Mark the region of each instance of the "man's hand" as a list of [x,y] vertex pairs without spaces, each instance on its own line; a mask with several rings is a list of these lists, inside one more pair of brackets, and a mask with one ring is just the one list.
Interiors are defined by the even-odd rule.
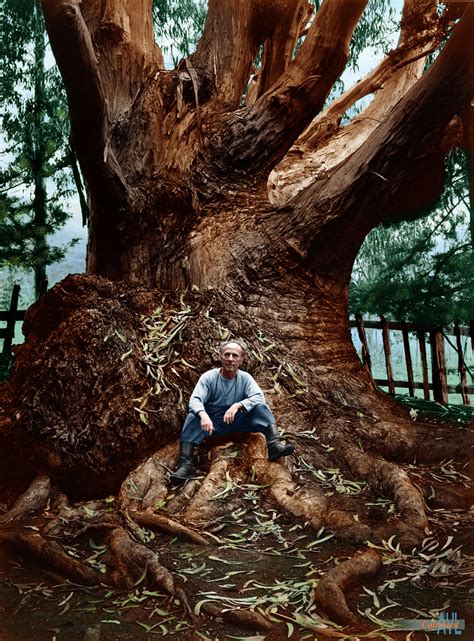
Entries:
[[243,407],[241,403],[239,402],[238,402],[229,407],[224,416],[224,422],[228,424],[232,423],[237,412]]
[[214,428],[211,420],[208,414],[204,411],[200,412],[199,411],[199,416],[202,430],[207,433],[211,435],[214,430]]

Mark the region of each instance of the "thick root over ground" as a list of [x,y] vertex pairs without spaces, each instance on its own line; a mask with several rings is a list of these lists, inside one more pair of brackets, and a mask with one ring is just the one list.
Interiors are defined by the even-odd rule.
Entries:
[[120,587],[129,590],[145,571],[151,586],[160,588],[170,595],[175,595],[175,587],[173,578],[170,572],[160,564],[156,554],[144,545],[132,540],[128,533],[122,528],[117,528],[111,533],[110,540],[110,544],[112,552],[115,558],[115,564],[116,568],[113,575],[115,583]]
[[369,549],[358,554],[330,570],[319,582],[314,595],[315,601],[324,608],[325,611],[334,618],[337,622],[351,625],[356,623],[356,616],[350,611],[345,598],[344,591],[351,583],[355,583],[359,580],[373,575],[377,573],[381,566],[381,557],[375,550]]

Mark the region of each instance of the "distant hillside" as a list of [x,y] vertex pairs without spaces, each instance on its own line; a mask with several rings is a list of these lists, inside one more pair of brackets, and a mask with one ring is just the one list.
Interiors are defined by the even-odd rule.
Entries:
[[[82,225],[78,208],[73,206],[75,213],[62,229],[57,232],[50,240],[51,244],[59,246],[66,245],[74,239],[79,239],[78,244],[68,248],[65,259],[48,267],[47,271],[49,287],[60,281],[71,273],[83,273],[85,269],[87,230]],[[13,285],[17,283],[21,286],[20,299],[20,308],[28,307],[34,300],[34,283],[32,274],[18,269],[5,269],[0,271],[0,309],[4,309],[8,306]]]

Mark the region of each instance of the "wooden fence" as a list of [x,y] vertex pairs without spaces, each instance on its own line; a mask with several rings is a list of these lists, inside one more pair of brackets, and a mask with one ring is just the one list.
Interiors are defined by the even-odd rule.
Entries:
[[[444,404],[448,403],[448,393],[461,393],[463,404],[470,405],[470,395],[474,395],[474,386],[467,383],[467,373],[472,374],[465,362],[462,351],[461,336],[471,336],[471,351],[474,351],[474,321],[470,322],[470,327],[460,326],[458,322],[452,327],[443,329],[422,327],[411,323],[387,321],[383,316],[380,321],[364,321],[360,315],[356,315],[355,320],[350,322],[350,327],[356,327],[362,346],[362,364],[372,376],[371,360],[366,333],[366,329],[377,329],[382,331],[382,337],[387,379],[373,379],[377,385],[386,386],[390,394],[395,394],[395,388],[408,388],[409,394],[413,398],[415,389],[423,389],[424,399],[429,400],[431,390],[435,401]],[[24,320],[25,310],[18,310],[20,286],[14,285],[11,296],[10,305],[8,311],[0,311],[0,322],[6,322],[6,328],[0,328],[0,339],[3,339],[3,347],[0,356],[0,380],[8,375],[12,360],[12,344],[15,333],[15,324]],[[407,380],[394,380],[391,358],[390,330],[398,330],[402,333]],[[445,340],[457,351],[458,359],[459,385],[448,384],[447,377],[445,351]],[[421,360],[422,381],[415,381],[414,377],[410,344],[409,332],[414,332],[417,337]],[[429,379],[429,372],[426,345],[427,334],[431,348],[431,383]],[[47,291],[48,282],[42,281],[39,296]]]
[[[364,321],[360,315],[356,315],[355,320],[350,322],[350,327],[356,327],[362,346],[362,364],[372,376],[371,358],[367,340],[366,329],[377,329],[382,331],[382,337],[387,379],[373,379],[377,385],[386,386],[390,394],[395,395],[395,388],[408,388],[409,394],[413,398],[415,389],[423,389],[424,400],[430,400],[430,389],[434,400],[442,404],[448,404],[448,393],[461,393],[463,405],[470,405],[470,395],[474,395],[474,385],[468,385],[467,378],[467,373],[472,374],[464,359],[461,340],[461,336],[471,336],[471,352],[474,352],[474,321],[470,321],[470,327],[462,326],[458,323],[451,327],[445,328],[421,327],[412,323],[398,322],[391,322],[382,317],[380,321]],[[407,380],[395,380],[391,363],[390,330],[397,330],[402,332],[403,348]],[[447,379],[445,348],[445,341],[457,352],[459,379],[459,385],[448,384]],[[413,372],[412,357],[410,345],[409,332],[416,334],[420,354],[422,374],[422,381],[415,381]],[[426,344],[427,335],[431,349],[431,383],[429,379],[429,371]]]
[[[0,381],[7,376],[12,362],[12,344],[15,334],[15,326],[17,322],[22,322],[25,315],[25,310],[19,310],[18,305],[20,290],[20,285],[16,284],[12,290],[9,309],[5,311],[0,311],[0,323],[6,322],[6,327],[0,329],[0,339],[3,339],[3,346],[0,355]],[[39,296],[43,295],[47,290],[48,286],[48,280],[42,280],[40,287]]]

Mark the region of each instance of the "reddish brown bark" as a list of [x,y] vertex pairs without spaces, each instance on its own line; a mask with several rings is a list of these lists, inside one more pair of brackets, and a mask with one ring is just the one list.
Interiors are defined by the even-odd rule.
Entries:
[[[367,231],[395,213],[419,207],[438,194],[441,185],[442,133],[466,103],[472,78],[472,56],[468,56],[474,11],[468,7],[433,67],[398,102],[363,145],[327,177],[317,179],[282,210],[270,205],[265,182],[268,173],[318,112],[347,59],[349,41],[366,1],[323,3],[301,47],[291,63],[288,54],[307,8],[303,2],[263,3],[258,0],[224,4],[211,1],[204,33],[196,52],[175,71],[163,71],[161,56],[151,36],[150,4],[71,2],[43,2],[50,38],[68,91],[75,148],[88,184],[92,206],[88,260],[89,271],[108,278],[141,283],[146,289],[125,288],[119,306],[115,306],[122,286],[104,282],[73,280],[41,302],[25,325],[29,339],[17,361],[42,364],[42,339],[58,346],[47,368],[61,388],[53,393],[46,374],[42,397],[13,422],[46,438],[45,461],[64,477],[83,485],[82,468],[104,487],[116,487],[126,468],[162,439],[176,437],[182,417],[169,407],[156,422],[156,440],[150,440],[137,414],[131,422],[129,401],[113,412],[106,410],[113,396],[130,399],[141,397],[144,384],[139,361],[139,315],[152,313],[162,295],[145,289],[192,290],[197,313],[186,341],[199,340],[198,370],[215,332],[207,328],[208,343],[197,338],[204,325],[206,305],[212,305],[220,324],[255,345],[255,326],[281,348],[278,358],[305,362],[300,376],[306,395],[303,406],[312,405],[318,418],[332,407],[342,420],[345,403],[371,414],[380,403],[367,372],[363,374],[348,335],[347,290],[352,263]],[[426,16],[419,6],[407,1],[401,39],[403,56],[416,55],[437,29],[432,3],[426,2]],[[265,63],[263,85],[268,88],[251,106],[239,106],[259,44],[277,47]],[[403,412],[386,399],[382,431],[399,428],[397,451],[404,448]],[[19,368],[11,388],[13,395],[28,394],[28,374]],[[73,388],[78,401],[69,416],[63,407],[67,388]],[[54,423],[64,445],[50,450],[49,424]],[[89,389],[98,389],[93,411],[80,406]],[[282,416],[296,402],[276,397],[277,412]],[[137,353],[121,361],[125,350],[114,328]],[[106,460],[114,462],[108,475],[94,474]],[[88,336],[90,356],[84,357],[79,335]],[[428,35],[418,38],[413,25],[423,25]],[[56,319],[48,316],[52,305],[61,309]],[[107,353],[101,361],[101,342],[107,338]],[[180,394],[190,393],[191,381],[185,381]],[[111,448],[112,434],[121,434]],[[182,354],[192,361],[185,345]],[[372,426],[369,441],[377,436]],[[106,383],[93,383],[100,375]]]
[[[414,425],[403,408],[376,389],[367,371],[362,369],[350,339],[347,314],[348,283],[353,262],[366,233],[379,223],[425,206],[440,192],[446,128],[472,96],[474,6],[468,6],[430,71],[415,82],[414,64],[445,32],[437,22],[432,2],[407,2],[400,48],[374,75],[393,84],[380,101],[381,122],[326,172],[319,172],[279,206],[269,201],[267,177],[318,114],[347,61],[349,41],[367,1],[325,0],[296,55],[289,60],[308,5],[300,0],[210,2],[205,30],[196,52],[172,71],[162,69],[162,57],[152,39],[150,2],[43,1],[49,36],[68,91],[74,147],[87,183],[91,205],[87,276],[70,277],[42,298],[29,312],[25,324],[26,344],[17,350],[13,378],[3,388],[2,435],[19,449],[28,447],[31,473],[46,470],[70,493],[81,497],[119,492],[118,513],[136,514],[136,521],[193,535],[187,523],[200,527],[232,504],[209,501],[232,471],[232,478],[247,480],[255,473],[268,488],[267,497],[291,515],[355,541],[387,536],[387,526],[358,522],[313,483],[297,484],[290,469],[267,462],[261,437],[246,440],[236,461],[225,460],[216,450],[205,464],[206,479],[167,505],[170,516],[153,514],[168,496],[166,469],[175,465],[177,436],[185,413],[185,402],[199,373],[211,366],[214,346],[227,335],[245,339],[252,355],[248,365],[263,387],[278,420],[313,466],[337,466],[393,496],[399,515],[390,525],[407,546],[422,540],[427,523],[423,496],[399,462],[449,456],[465,442],[436,443],[424,450],[427,428]],[[118,579],[129,585],[143,563],[153,563],[156,582],[164,581],[170,594],[175,589],[160,565],[142,546],[133,545],[119,524],[110,537],[117,557]],[[266,47],[257,100],[244,105],[242,99],[259,46]],[[308,446],[308,430],[317,428],[317,439]],[[423,37],[416,37],[415,24],[427,27]]]

